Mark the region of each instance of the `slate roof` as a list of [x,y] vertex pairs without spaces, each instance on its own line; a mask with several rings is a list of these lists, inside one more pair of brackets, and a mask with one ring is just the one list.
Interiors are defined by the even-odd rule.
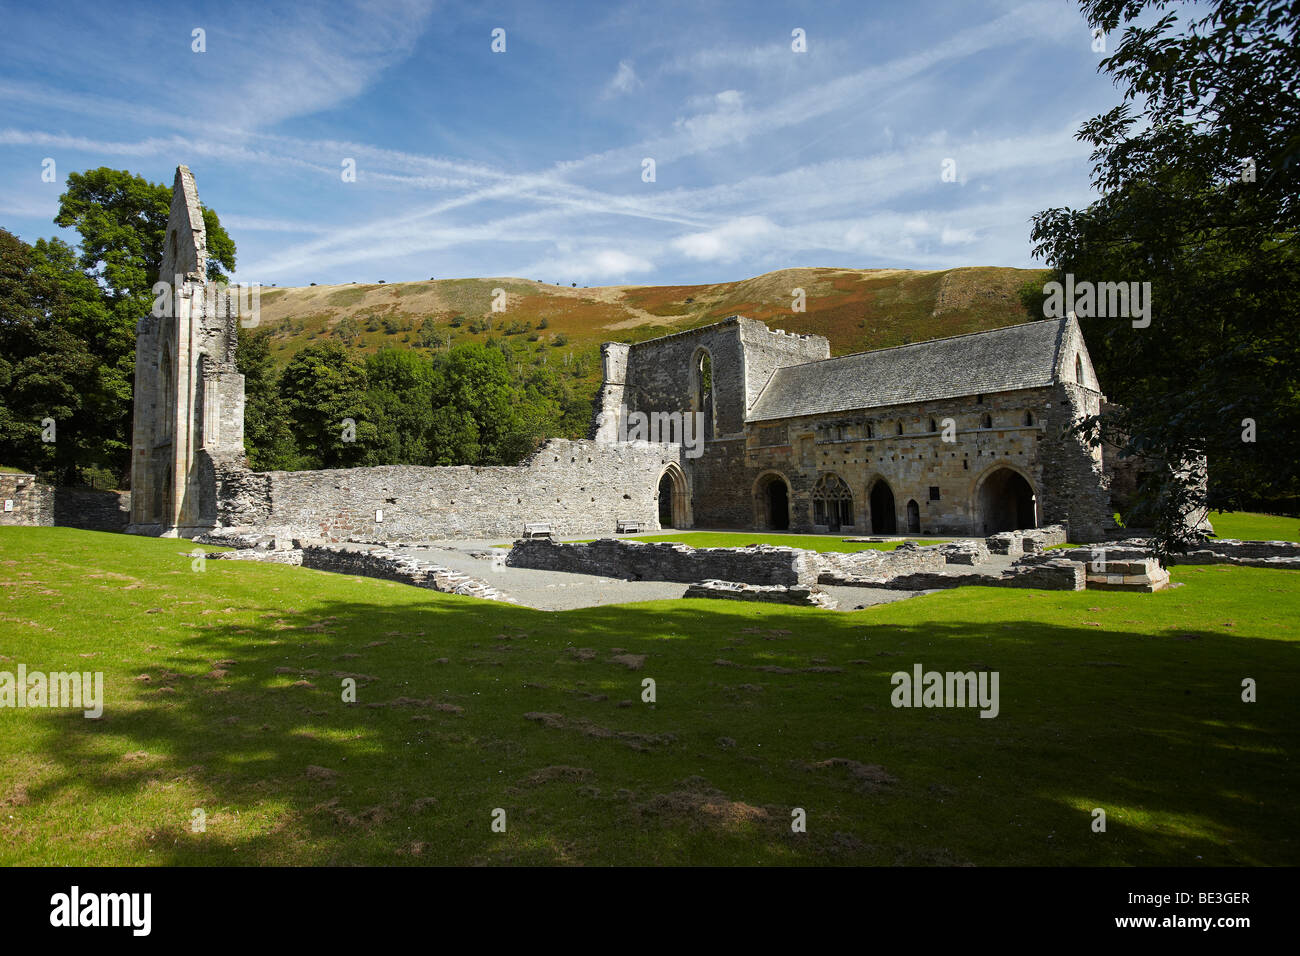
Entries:
[[776,369],[748,415],[748,421],[773,420],[1052,385],[1058,352],[1068,318],[1030,322],[1009,327],[816,361]]

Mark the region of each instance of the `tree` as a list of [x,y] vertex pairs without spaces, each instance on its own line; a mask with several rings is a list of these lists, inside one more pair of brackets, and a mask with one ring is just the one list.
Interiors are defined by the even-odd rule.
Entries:
[[366,463],[373,464],[427,464],[431,458],[430,433],[433,423],[433,393],[437,376],[432,363],[415,351],[386,347],[367,357],[365,364],[369,389],[367,399],[377,431]]
[[[74,227],[81,237],[80,258],[82,269],[103,283],[109,302],[129,301],[133,314],[143,314],[152,299],[150,289],[159,279],[172,195],[172,185],[152,183],[127,171],[103,167],[69,175],[55,220],[56,225]],[[222,281],[235,267],[236,245],[224,230],[215,211],[203,207],[208,257],[207,276],[210,281]]]
[[[1223,0],[1185,24],[1159,0],[1083,0],[1087,22],[1107,32],[1127,23],[1119,48],[1099,65],[1123,91],[1122,104],[1084,124],[1077,137],[1093,146],[1094,182],[1102,197],[1085,209],[1048,209],[1034,218],[1035,249],[1062,279],[1150,283],[1150,326],[1138,328],[1126,318],[1080,318],[1099,372],[1122,411],[1083,423],[1080,429],[1091,441],[1113,440],[1125,454],[1141,454],[1161,464],[1129,518],[1155,523],[1157,553],[1182,549],[1189,538],[1182,519],[1203,507],[1230,508],[1265,499],[1295,499],[1299,491],[1295,451],[1300,423],[1300,342],[1295,335],[1300,279],[1296,240],[1300,200],[1300,136],[1296,123],[1300,73],[1300,10],[1285,0],[1256,3]],[[1210,463],[1208,495],[1182,465],[1205,455]]]
[[245,379],[244,444],[249,467],[254,470],[292,470],[298,467],[298,456],[284,403],[279,390],[279,377],[274,366],[270,349],[271,333],[268,329],[255,330],[247,329],[237,325],[236,366]]
[[465,343],[439,355],[436,367],[439,374],[434,386],[433,403],[436,408],[434,458],[436,464],[508,464],[505,438],[517,428],[518,417],[507,362],[499,350],[476,343]]
[[32,247],[5,230],[0,230],[0,460],[18,467],[50,473],[59,482],[74,483],[82,469],[108,469],[120,474],[130,457],[125,439],[130,411],[129,368],[123,357],[128,353],[122,329],[111,320],[95,283],[78,269],[71,248],[59,240],[40,240]]
[[367,377],[364,365],[349,356],[342,346],[333,341],[307,347],[296,354],[280,376],[280,394],[305,467],[314,468],[348,467],[360,463],[378,435],[367,398]]

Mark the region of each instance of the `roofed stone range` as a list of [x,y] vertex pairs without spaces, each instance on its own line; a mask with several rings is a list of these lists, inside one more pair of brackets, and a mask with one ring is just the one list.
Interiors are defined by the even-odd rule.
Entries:
[[776,369],[748,416],[751,421],[772,420],[1050,386],[1056,381],[1063,332],[1068,319],[1037,321],[1010,327],[838,357]]

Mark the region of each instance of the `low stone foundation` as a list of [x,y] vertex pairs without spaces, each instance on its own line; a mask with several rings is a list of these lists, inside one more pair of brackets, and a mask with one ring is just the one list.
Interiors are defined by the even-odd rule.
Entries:
[[510,597],[488,584],[462,572],[420,561],[412,557],[401,555],[390,549],[353,550],[327,546],[307,544],[301,547],[278,549],[250,546],[237,551],[208,553],[207,558],[215,560],[245,560],[296,565],[312,569],[388,580],[441,592],[514,603]]
[[687,598],[713,598],[762,602],[804,606],[813,606],[833,610],[838,606],[836,601],[821,588],[815,585],[802,586],[756,585],[716,580],[709,580],[690,585],[683,596]]
[[966,586],[1011,587],[1072,591],[1085,590],[1085,574],[1083,566],[1077,562],[1066,560],[1048,560],[1029,564],[1018,563],[1006,571],[982,571],[972,567],[969,571],[956,567],[943,571],[928,571],[879,577],[840,576],[833,573],[823,574],[819,580],[822,585],[832,585],[914,591],[949,589]]
[[812,553],[821,570],[819,581],[825,574],[841,577],[862,576],[876,577],[941,570],[948,562],[950,555],[955,554],[954,545],[919,546],[909,540],[892,550],[886,551],[870,549],[856,552],[816,552]]
[[1068,532],[1066,526],[1057,524],[1040,528],[1002,532],[988,537],[986,543],[990,552],[1015,557],[1025,554],[1039,553],[1051,547],[1068,543]]
[[816,553],[791,548],[763,546],[740,548],[697,548],[671,543],[647,543],[615,539],[602,539],[587,543],[560,543],[537,538],[516,541],[506,560],[507,566],[586,574],[629,580],[653,580],[689,583],[716,580],[763,585],[814,585],[821,567]]
[[[1176,565],[1202,565],[1223,564],[1300,570],[1300,543],[1281,541],[1246,541],[1231,539],[1213,539],[1196,546],[1190,551],[1173,555],[1170,563]],[[1052,557],[1062,557],[1089,564],[1104,560],[1107,565],[1120,561],[1142,560],[1151,557],[1144,541],[1139,539],[1096,543],[1092,545],[1049,552]]]

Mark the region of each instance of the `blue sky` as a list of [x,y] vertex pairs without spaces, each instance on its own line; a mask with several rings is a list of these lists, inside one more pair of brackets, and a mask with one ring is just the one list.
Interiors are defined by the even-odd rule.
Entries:
[[[278,285],[512,275],[567,284],[685,284],[735,279],[793,266],[944,268],[962,265],[1033,266],[1028,219],[1044,207],[1086,204],[1092,198],[1087,147],[1073,139],[1079,123],[1119,102],[1075,2],[1061,0],[763,3],[438,3],[427,1],[304,3],[22,3],[0,0],[0,225],[29,240],[62,232],[51,223],[67,173],[108,164],[169,184],[179,162],[192,167],[203,203],[216,209],[238,246],[238,279]],[[57,182],[41,182],[42,161],[54,159]],[[206,30],[206,53],[192,51],[195,28]],[[505,30],[505,53],[491,50],[496,28]],[[795,29],[805,31],[806,53],[792,50]],[[655,160],[655,181],[642,180],[646,158]],[[943,181],[944,160],[953,160],[956,182]],[[356,161],[355,182],[341,176],[348,159]]]

